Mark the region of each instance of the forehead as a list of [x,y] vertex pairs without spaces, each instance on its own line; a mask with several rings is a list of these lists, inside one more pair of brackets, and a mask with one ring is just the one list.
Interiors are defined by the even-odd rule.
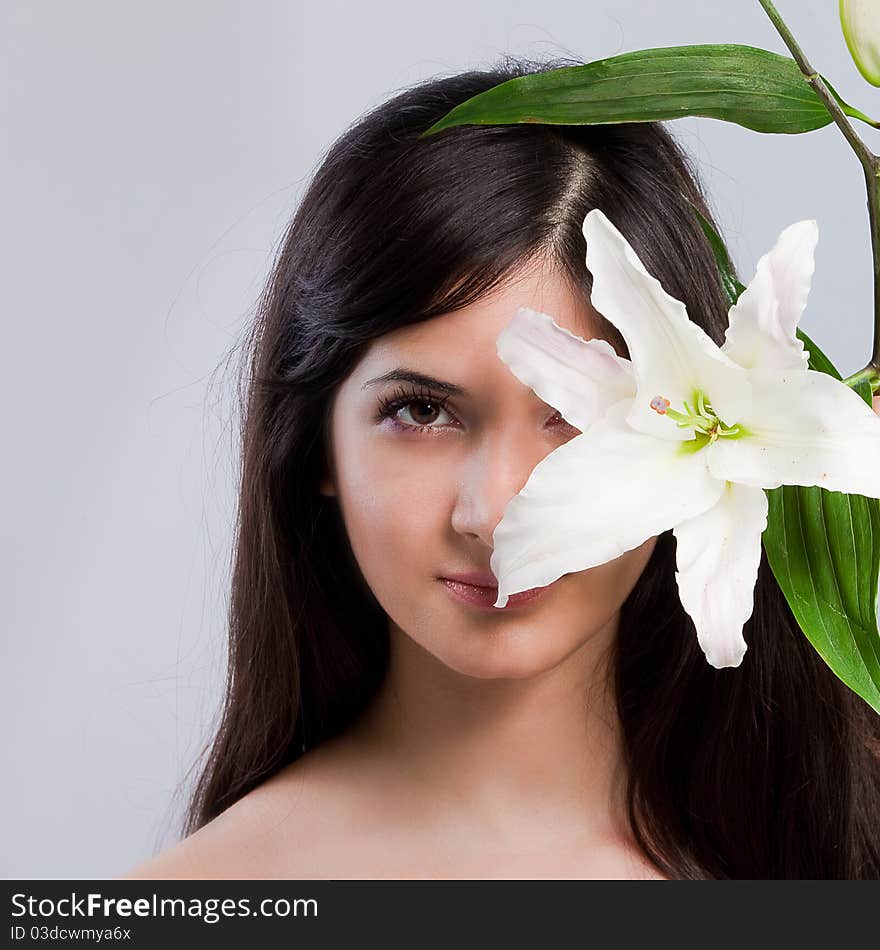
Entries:
[[359,375],[399,362],[414,366],[429,366],[434,369],[455,369],[458,375],[475,374],[491,371],[495,364],[503,365],[497,355],[496,339],[519,307],[527,307],[548,314],[560,326],[585,339],[598,335],[599,318],[583,293],[574,288],[557,267],[543,261],[526,265],[508,278],[489,294],[465,308],[391,332],[372,342],[359,367]]

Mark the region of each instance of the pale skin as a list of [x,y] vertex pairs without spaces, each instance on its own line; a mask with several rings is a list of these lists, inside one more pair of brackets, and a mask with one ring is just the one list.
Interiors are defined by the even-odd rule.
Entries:
[[[393,332],[375,341],[335,395],[331,423],[331,457],[318,490],[339,504],[359,567],[389,619],[390,668],[378,696],[346,733],[307,752],[193,835],[127,874],[124,879],[516,878],[645,879],[664,877],[637,848],[623,813],[625,780],[617,715],[606,659],[616,636],[619,610],[650,557],[656,538],[602,566],[563,577],[540,600],[512,611],[488,610],[457,602],[438,578],[445,573],[488,569],[493,532],[507,502],[522,488],[536,463],[579,433],[513,375],[496,354],[495,340],[518,306],[551,314],[557,323],[587,340],[595,335],[595,312],[552,265],[540,259],[526,266],[492,294],[463,310]],[[402,429],[378,417],[378,401],[400,390],[401,382],[368,382],[402,366],[464,388],[443,409],[419,396],[394,414]]]

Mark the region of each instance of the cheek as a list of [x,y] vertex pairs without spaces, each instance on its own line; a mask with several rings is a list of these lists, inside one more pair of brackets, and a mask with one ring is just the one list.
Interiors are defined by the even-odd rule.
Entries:
[[612,561],[575,575],[576,580],[574,597],[589,619],[588,627],[603,625],[615,615],[635,586],[650,558],[656,544],[656,537],[647,540],[640,547],[625,553]]
[[523,676],[551,668],[582,649],[595,656],[604,655],[616,636],[616,615],[636,584],[650,558],[657,539],[649,539],[642,546],[607,563],[566,577],[556,599],[546,606],[543,613],[536,612],[533,618],[524,619],[509,630],[510,635],[516,632],[516,638],[509,641],[508,646],[515,646],[505,658],[508,675]]
[[337,475],[339,501],[352,549],[364,576],[382,604],[389,597],[400,597],[406,589],[405,584],[423,575],[426,582],[431,581],[431,571],[442,568],[442,546],[450,514],[449,475],[435,458],[430,466],[412,458],[418,447],[406,453],[379,440],[366,440],[357,453],[350,453]]

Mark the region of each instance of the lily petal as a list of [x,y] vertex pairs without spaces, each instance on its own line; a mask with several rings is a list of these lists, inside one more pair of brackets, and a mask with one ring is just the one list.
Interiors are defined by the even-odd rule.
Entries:
[[583,434],[560,446],[536,465],[522,490],[509,501],[494,532],[490,568],[498,579],[498,597],[495,606],[504,607],[510,594],[549,584],[565,574],[585,570],[615,558],[668,529],[703,512],[716,503],[724,486],[708,472],[705,452],[682,452],[681,443],[647,436],[630,428],[626,422],[633,399],[625,399],[614,405]]
[[818,227],[815,220],[805,220],[791,225],[783,230],[772,249],[759,260],[754,277],[729,312],[729,325],[722,351],[742,367],[787,370],[807,369],[808,355],[795,332],[805,307],[815,266],[814,253],[818,238]]
[[826,374],[811,370],[791,372],[783,378],[756,372],[752,374],[754,400],[753,413],[741,421],[750,434],[734,439],[719,439],[707,449],[709,468],[717,478],[769,489],[785,485],[818,486],[829,490],[880,498],[880,418],[850,387]]
[[499,357],[508,365],[515,376],[532,389],[544,402],[558,410],[565,420],[583,431],[612,405],[622,399],[635,396],[635,379],[630,361],[619,356],[607,341],[599,339],[585,340],[559,325],[549,315],[521,306],[498,337],[496,346]]
[[679,412],[684,402],[692,400],[697,388],[707,394],[716,413],[724,422],[733,425],[749,409],[750,391],[744,371],[722,352],[705,332],[688,318],[685,305],[665,291],[658,280],[650,274],[626,239],[598,208],[587,213],[583,226],[587,247],[586,263],[593,276],[592,305],[619,329],[626,342],[635,370],[637,393],[628,422],[637,430],[666,440],[688,440],[694,438],[693,430],[680,428],[651,408],[652,400],[659,396],[669,400]]
[[767,524],[768,500],[763,490],[728,482],[719,500],[711,509],[677,526],[673,531],[676,541],[677,580],[681,603],[694,622],[699,643],[709,663],[716,668],[739,667],[747,647],[742,631],[754,608],[754,591],[761,555],[761,536]]

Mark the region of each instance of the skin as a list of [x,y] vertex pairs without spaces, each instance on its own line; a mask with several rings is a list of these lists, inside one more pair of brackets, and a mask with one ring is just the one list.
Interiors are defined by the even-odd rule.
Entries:
[[[488,569],[493,532],[507,502],[522,488],[536,463],[579,433],[513,375],[497,355],[494,341],[519,305],[541,310],[584,339],[594,337],[595,313],[552,266],[540,260],[525,267],[493,294],[460,311],[393,332],[374,342],[334,398],[328,466],[319,490],[338,501],[359,568],[389,617],[390,668],[376,699],[348,731],[308,752],[189,838],[123,877],[127,879],[186,878],[661,878],[635,845],[623,811],[624,772],[617,715],[606,660],[617,632],[619,610],[647,563],[656,538],[600,567],[564,576],[542,599],[512,611],[483,610],[453,600],[437,576],[451,572]],[[469,395],[451,398],[446,410],[415,401],[397,412],[399,422],[436,428],[434,432],[402,431],[377,418],[377,402],[401,384],[364,385],[401,365],[461,385]]]

